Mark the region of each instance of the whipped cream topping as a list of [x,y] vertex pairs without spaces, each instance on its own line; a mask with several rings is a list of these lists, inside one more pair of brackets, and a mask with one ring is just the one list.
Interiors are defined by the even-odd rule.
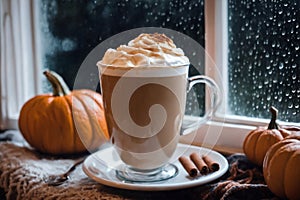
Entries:
[[132,40],[126,45],[122,45],[115,49],[108,49],[100,62],[102,64],[115,66],[120,67],[154,67],[184,65],[189,64],[189,60],[184,54],[183,49],[177,48],[173,41],[164,34],[153,33],[155,34],[141,34],[136,38]]

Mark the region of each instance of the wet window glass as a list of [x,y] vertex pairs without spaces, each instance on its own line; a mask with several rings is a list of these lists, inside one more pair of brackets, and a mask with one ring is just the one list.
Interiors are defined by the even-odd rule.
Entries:
[[228,57],[229,61],[229,107],[232,114],[252,117],[267,118],[271,117],[268,111],[270,106],[275,106],[279,111],[279,119],[292,122],[299,122],[300,116],[300,111],[299,107],[300,103],[300,36],[299,30],[300,22],[300,0],[266,0],[262,1],[254,0],[244,0],[240,1],[228,0],[228,13],[229,53]]
[[[229,81],[228,85],[230,114],[262,118],[269,118],[268,108],[272,105],[279,109],[279,119],[286,121],[294,121],[299,122],[300,116],[299,106],[300,102],[300,77],[299,48],[300,40],[299,31],[300,3],[296,0],[285,1],[281,0],[262,1],[252,0],[235,1],[228,0],[228,59]],[[102,41],[113,35],[129,29],[141,27],[162,27],[172,29],[186,34],[194,39],[204,47],[204,0],[187,1],[159,0],[135,0],[129,1],[123,0],[99,1],[71,0],[40,0],[40,22],[43,67],[52,69],[62,75],[71,89],[78,69],[83,60],[92,49]],[[200,102],[205,102],[201,95],[196,98],[192,96],[191,105],[188,109],[189,113],[199,114],[199,109],[194,107]],[[50,91],[50,85],[44,80],[44,91]],[[90,74],[92,79],[98,78],[98,74]],[[204,103],[200,107],[200,114],[203,114]],[[191,74],[195,74],[196,70],[191,69]],[[197,91],[204,90],[200,86]]]
[[[84,0],[41,0],[39,5],[40,9],[40,23],[42,51],[42,67],[54,70],[64,78],[68,86],[72,88],[77,71],[84,59],[92,49],[104,40],[116,34],[126,30],[142,27],[162,27],[178,31],[187,35],[195,40],[204,47],[204,0],[185,1],[177,0],[114,0],[107,1],[101,0],[88,1]],[[203,114],[204,107],[204,103],[200,105],[200,109],[196,109],[190,106],[188,112],[192,113],[197,110],[197,115]],[[197,97],[191,96],[191,105],[198,105],[195,101],[205,102],[202,95]],[[44,91],[48,91],[51,89],[48,83],[44,80]],[[196,74],[198,71],[191,68],[190,74]],[[91,74],[91,78],[98,78],[98,74]],[[205,89],[201,86],[195,90],[203,90]]]

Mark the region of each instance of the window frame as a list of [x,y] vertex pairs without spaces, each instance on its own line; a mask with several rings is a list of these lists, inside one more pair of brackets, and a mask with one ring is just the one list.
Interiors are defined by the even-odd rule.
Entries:
[[38,0],[18,1],[20,0],[2,0],[0,3],[1,34],[0,35],[1,50],[0,55],[0,75],[1,79],[0,92],[0,130],[7,129],[18,129],[18,123],[19,111],[24,102],[33,96],[41,93],[41,81],[39,57],[39,53],[36,41],[37,37],[38,37],[36,25],[38,22],[37,7],[36,7]]
[[[42,92],[41,86],[42,84],[40,54],[38,43],[35,42],[39,34],[37,29],[38,19],[38,0],[19,1],[17,0],[4,0],[0,2],[1,10],[1,58],[0,73],[1,79],[0,92],[1,96],[0,103],[0,129],[18,128],[18,113],[12,113],[9,108],[10,106],[15,111],[20,109],[21,105],[30,98]],[[182,137],[181,141],[209,147],[228,153],[238,152],[242,152],[242,143],[247,133],[259,126],[265,126],[270,121],[263,119],[258,119],[247,117],[230,115],[226,114],[228,98],[228,90],[227,85],[228,81],[227,64],[227,48],[228,44],[227,39],[227,0],[205,0],[205,43],[207,55],[206,54],[205,73],[206,75],[213,78],[221,87],[223,93],[222,98],[222,103],[217,113],[213,116],[211,121],[192,133]],[[12,31],[21,33],[13,35],[12,41],[14,44],[11,50],[6,40],[7,35],[5,31],[7,28],[7,16],[11,21]],[[206,91],[206,110],[210,105],[208,91]],[[11,55],[11,60],[6,59],[8,51],[13,51]],[[12,57],[19,57],[14,65]],[[211,66],[217,67],[218,71],[211,70]],[[14,95],[7,91],[17,90]],[[287,125],[292,123],[285,122],[279,123]],[[16,44],[18,40],[20,43],[20,49]],[[17,10],[20,14],[13,12]],[[13,67],[9,70],[9,65]],[[6,77],[12,77],[8,80]],[[17,101],[17,103],[12,102]]]
[[[227,56],[228,48],[228,0],[205,0],[205,48],[207,53],[206,57],[205,74],[215,80],[221,88],[222,93],[222,102],[217,112],[208,123],[189,136],[183,139],[184,142],[190,142],[192,137],[194,138],[193,143],[211,148],[227,153],[243,152],[243,141],[247,134],[258,127],[266,127],[270,120],[268,119],[257,118],[233,115],[228,114],[228,55]],[[300,123],[277,121],[281,125],[293,125],[300,126]],[[207,91],[206,96],[206,110],[210,107],[209,93]],[[212,66],[219,71],[211,70]]]
[[[212,77],[218,84],[222,86],[223,98],[221,106],[216,114],[213,119],[214,121],[238,124],[244,125],[261,126],[265,126],[270,120],[266,119],[250,117],[234,115],[230,115],[227,111],[228,103],[228,57],[227,53],[228,51],[228,12],[227,14],[228,0],[206,0],[205,2],[207,6],[205,9],[206,13],[205,17],[206,43],[206,51],[210,58],[214,63],[207,63],[205,67],[206,75]],[[300,125],[300,123],[279,121],[283,125]],[[219,70],[217,72],[210,70],[212,64]],[[211,27],[210,24],[215,24]],[[208,98],[206,101],[209,103]]]

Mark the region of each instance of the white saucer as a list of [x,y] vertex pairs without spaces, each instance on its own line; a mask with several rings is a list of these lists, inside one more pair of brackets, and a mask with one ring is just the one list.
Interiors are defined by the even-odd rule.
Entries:
[[[165,181],[154,182],[144,183],[131,183],[122,181],[116,177],[115,169],[124,164],[119,158],[119,157],[112,146],[98,151],[94,153],[87,157],[83,164],[83,171],[91,178],[97,182],[109,186],[124,189],[134,190],[151,191],[173,190],[186,188],[201,185],[212,181],[220,177],[227,171],[228,167],[228,163],[224,156],[217,152],[206,148],[201,147],[182,144],[178,144],[178,146],[170,162],[177,166],[180,172],[175,177]],[[184,156],[189,156],[193,152],[198,152],[202,155],[208,155],[215,161],[219,163],[220,167],[218,171],[204,175],[200,175],[192,179],[187,173],[178,160],[179,156],[186,155]]]

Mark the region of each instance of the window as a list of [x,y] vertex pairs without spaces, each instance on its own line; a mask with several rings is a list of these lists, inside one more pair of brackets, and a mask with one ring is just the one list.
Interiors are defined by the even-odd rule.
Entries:
[[[170,28],[188,35],[204,46],[215,63],[209,63],[207,58],[205,65],[205,74],[215,78],[224,89],[224,96],[222,108],[212,122],[198,133],[194,140],[213,144],[218,137],[218,145],[233,148],[239,148],[247,131],[253,129],[253,125],[264,125],[269,117],[268,108],[271,104],[279,109],[279,119],[286,122],[299,123],[300,115],[299,106],[300,102],[299,33],[299,1],[295,0],[286,1],[282,0],[259,1],[255,0],[245,0],[238,2],[231,0],[203,0],[185,1],[157,0],[153,1],[145,0],[122,1],[118,0],[103,1],[65,0],[50,0],[32,1],[3,0],[1,4],[1,66],[0,70],[1,80],[1,119],[1,128],[10,127],[17,127],[16,123],[10,123],[9,118],[16,122],[18,111],[23,103],[35,94],[49,91],[49,86],[41,75],[44,68],[50,68],[61,74],[71,89],[77,71],[82,61],[95,46],[110,36],[132,28],[151,26]],[[90,82],[98,79],[98,74],[91,74]],[[219,68],[218,72],[209,69],[212,64]],[[191,97],[196,101],[200,98]]]
[[[168,0],[160,1],[136,0],[132,1],[114,0],[110,1],[58,0],[53,1],[49,0],[19,2],[18,0],[5,0],[1,2],[2,4],[1,17],[3,22],[1,30],[11,31],[0,38],[3,46],[10,47],[1,53],[1,57],[5,58],[7,53],[11,53],[9,59],[5,59],[1,64],[1,79],[5,84],[1,89],[1,128],[8,127],[17,127],[17,123],[18,113],[23,103],[35,94],[50,91],[50,86],[42,75],[43,69],[48,68],[54,70],[63,76],[69,87],[72,89],[75,76],[80,65],[89,52],[98,44],[110,36],[125,30],[140,27],[149,26],[153,26],[157,27],[161,26],[182,32],[197,40],[200,44],[204,45],[204,0],[196,0],[192,2],[184,1],[178,1],[176,2]],[[98,74],[91,74],[90,81],[98,79]],[[4,66],[13,66],[13,68],[4,68]],[[13,59],[20,56],[20,60]],[[26,65],[20,64],[27,61]],[[13,77],[9,80],[7,77]],[[25,73],[20,72],[21,69]]]
[[218,83],[226,86],[224,91],[226,100],[223,106],[223,112],[226,114],[225,121],[244,124],[263,125],[256,122],[260,119],[269,119],[270,115],[268,110],[270,106],[274,106],[278,108],[279,112],[279,118],[283,123],[288,122],[299,123],[300,116],[299,109],[299,89],[300,83],[299,74],[299,50],[298,46],[299,42],[299,1],[250,1],[246,0],[239,2],[229,0],[227,1],[206,1],[206,4],[213,4],[208,7],[210,13],[209,17],[215,24],[210,30],[206,30],[206,34],[216,35],[208,40],[212,41],[210,46],[206,45],[220,70],[220,74],[211,73],[217,80],[220,76],[222,80]]
[[[123,31],[135,28],[144,27],[162,27],[178,31],[187,35],[195,40],[204,47],[204,38],[205,34],[204,19],[204,0],[186,1],[157,0],[153,1],[145,0],[126,1],[122,0],[101,1],[82,1],[74,0],[70,1],[60,0],[43,0],[38,2],[41,31],[41,39],[42,63],[42,67],[51,69],[62,75],[68,86],[72,89],[76,75],[81,64],[90,51],[107,38]],[[191,106],[187,108],[187,112],[196,115],[201,115],[204,113],[204,98],[201,94],[196,97],[192,93],[187,97],[191,99]],[[98,82],[98,74],[95,66],[95,73],[90,75],[90,82]],[[47,92],[51,90],[51,86],[44,80],[43,91]],[[194,90],[204,90],[203,86],[197,85]],[[190,74],[198,73],[196,69],[191,67]],[[204,62],[201,70],[200,68],[200,73],[204,73]]]
[[228,0],[228,76],[229,82],[228,89],[229,109],[232,114],[260,118],[269,118],[268,107],[275,106],[279,111],[279,119],[283,121],[299,122],[300,116],[300,52],[299,48],[300,40],[300,9],[300,2],[296,0],[287,1],[285,0],[260,1],[250,1],[246,0],[240,1]]

